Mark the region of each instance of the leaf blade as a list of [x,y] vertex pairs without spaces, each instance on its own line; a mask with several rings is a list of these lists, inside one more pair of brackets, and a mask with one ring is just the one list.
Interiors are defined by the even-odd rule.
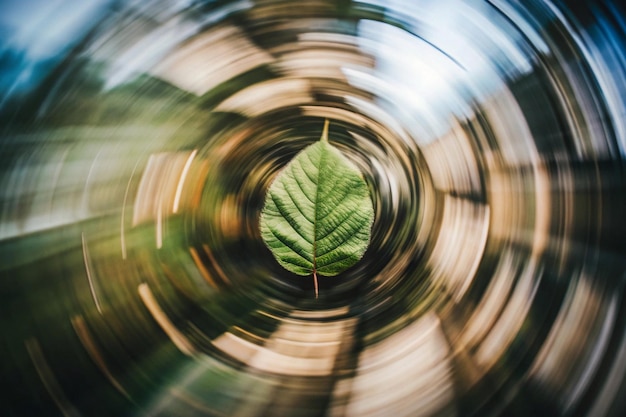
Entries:
[[326,124],[321,140],[305,148],[280,172],[269,187],[259,221],[262,238],[280,265],[296,275],[316,275],[335,276],[353,265],[361,259],[369,244],[374,213],[368,186],[357,168],[335,147],[328,142]]

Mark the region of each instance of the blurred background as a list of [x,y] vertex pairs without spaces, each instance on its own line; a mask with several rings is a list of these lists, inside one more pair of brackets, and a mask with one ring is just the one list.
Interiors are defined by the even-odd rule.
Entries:
[[[626,11],[622,1],[396,0],[4,0],[0,7],[0,416],[383,416],[626,416],[626,188]],[[337,277],[320,277],[320,297],[314,299],[312,278],[292,275],[277,264],[259,237],[258,217],[269,183],[297,152],[319,139],[325,118],[330,121],[330,141],[359,167],[369,185],[376,213],[369,250],[360,262]]]

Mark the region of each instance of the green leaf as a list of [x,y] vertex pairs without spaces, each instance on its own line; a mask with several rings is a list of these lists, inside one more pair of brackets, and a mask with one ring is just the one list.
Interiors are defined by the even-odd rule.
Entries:
[[321,140],[307,147],[286,165],[269,187],[260,219],[261,236],[280,265],[298,275],[313,275],[317,297],[317,275],[335,276],[353,265],[362,257],[369,244],[374,213],[368,187],[359,170],[336,148],[327,141],[328,121],[326,121]]

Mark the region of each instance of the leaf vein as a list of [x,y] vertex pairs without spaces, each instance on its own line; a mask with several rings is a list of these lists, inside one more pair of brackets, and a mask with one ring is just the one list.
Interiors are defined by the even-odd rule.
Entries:
[[276,231],[271,227],[268,227],[268,230],[273,234],[275,238],[279,241],[285,246],[289,248],[293,253],[297,255],[303,259],[308,263],[312,262],[308,259],[306,257],[296,250],[296,248],[301,249],[294,243],[296,242],[291,242],[283,237],[282,238],[281,234]]

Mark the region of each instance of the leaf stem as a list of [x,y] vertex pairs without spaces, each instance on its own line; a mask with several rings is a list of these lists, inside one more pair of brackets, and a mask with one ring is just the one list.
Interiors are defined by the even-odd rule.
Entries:
[[315,294],[316,300],[318,297],[318,281],[316,272],[314,269],[313,273],[314,283],[315,290]]

